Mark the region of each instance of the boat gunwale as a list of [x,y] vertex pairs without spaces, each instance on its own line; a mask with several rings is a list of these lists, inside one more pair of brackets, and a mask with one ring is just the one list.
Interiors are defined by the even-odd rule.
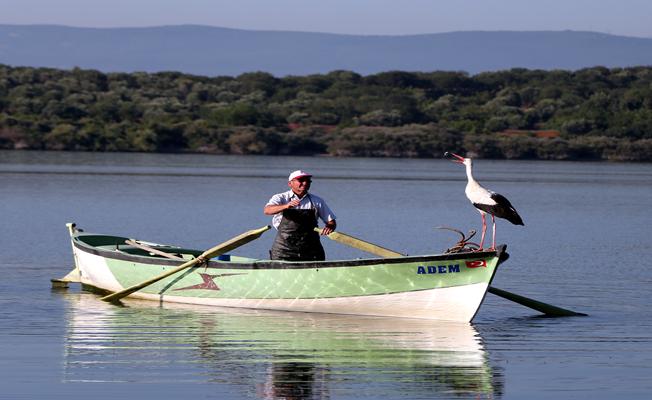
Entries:
[[[299,262],[276,260],[257,259],[252,262],[239,262],[212,260],[206,263],[206,268],[227,269],[268,269],[272,270],[287,269],[312,269],[369,266],[384,264],[398,264],[455,260],[490,258],[497,257],[499,260],[499,264],[507,258],[506,245],[501,245],[492,251],[467,252],[426,255],[406,256],[391,258],[365,258],[349,260],[334,260]],[[117,236],[85,233],[73,235],[72,242],[74,247],[82,251],[107,258],[143,264],[162,266],[178,266],[190,260],[177,260],[153,256],[146,256],[121,252],[118,247],[121,243],[116,243],[116,249],[106,249],[86,243],[79,237],[88,235],[109,237],[118,239],[127,240],[127,238]],[[200,251],[164,245],[152,246],[161,250],[166,249],[173,250]]]

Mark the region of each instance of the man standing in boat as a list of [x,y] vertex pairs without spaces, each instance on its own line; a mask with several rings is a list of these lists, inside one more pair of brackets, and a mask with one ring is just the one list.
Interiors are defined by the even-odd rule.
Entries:
[[270,258],[276,260],[301,261],[317,261],[326,259],[324,250],[320,242],[319,234],[313,230],[318,224],[318,219],[322,220],[325,224],[321,234],[326,235],[336,230],[336,217],[323,199],[313,194],[308,193],[310,188],[312,175],[300,170],[296,170],[289,175],[288,182],[290,190],[273,196],[264,207],[264,214],[273,215],[272,224],[278,231],[270,252]]

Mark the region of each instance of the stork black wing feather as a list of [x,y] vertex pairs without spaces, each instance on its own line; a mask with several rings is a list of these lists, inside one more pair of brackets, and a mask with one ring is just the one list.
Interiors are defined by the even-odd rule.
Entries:
[[497,193],[493,193],[491,197],[496,203],[492,210],[492,214],[497,217],[506,219],[513,224],[518,225],[524,225],[523,220],[507,198]]

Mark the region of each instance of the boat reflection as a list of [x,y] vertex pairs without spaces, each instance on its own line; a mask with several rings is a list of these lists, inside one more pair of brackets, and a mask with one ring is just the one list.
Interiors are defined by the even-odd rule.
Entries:
[[299,398],[430,397],[440,394],[471,395],[481,398],[499,398],[503,392],[502,374],[491,369],[479,333],[469,324],[455,324],[413,319],[400,319],[321,314],[272,312],[169,304],[163,306],[147,301],[128,301],[123,308],[100,301],[94,294],[69,292],[62,295],[67,306],[68,330],[65,343],[64,380],[68,382],[115,382],[216,383],[243,398]]

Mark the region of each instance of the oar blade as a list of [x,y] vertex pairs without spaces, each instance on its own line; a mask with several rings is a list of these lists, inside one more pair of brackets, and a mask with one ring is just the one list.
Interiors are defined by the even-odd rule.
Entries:
[[587,316],[587,314],[581,313],[548,304],[497,288],[491,286],[487,289],[491,293],[498,296],[517,303],[540,312],[548,316],[560,317],[569,316]]
[[196,264],[200,262],[200,259],[194,259],[185,263],[178,267],[157,276],[148,280],[135,285],[129,287],[122,290],[106,296],[102,297],[101,300],[109,302],[116,302],[125,297],[137,291],[163,279],[178,272],[183,270]]
[[125,297],[156,282],[201,262],[230,251],[260,237],[263,233],[271,228],[269,225],[261,228],[248,231],[229,240],[211,248],[203,253],[200,257],[189,261],[173,269],[148,280],[103,297],[100,299],[109,302],[116,302]]

